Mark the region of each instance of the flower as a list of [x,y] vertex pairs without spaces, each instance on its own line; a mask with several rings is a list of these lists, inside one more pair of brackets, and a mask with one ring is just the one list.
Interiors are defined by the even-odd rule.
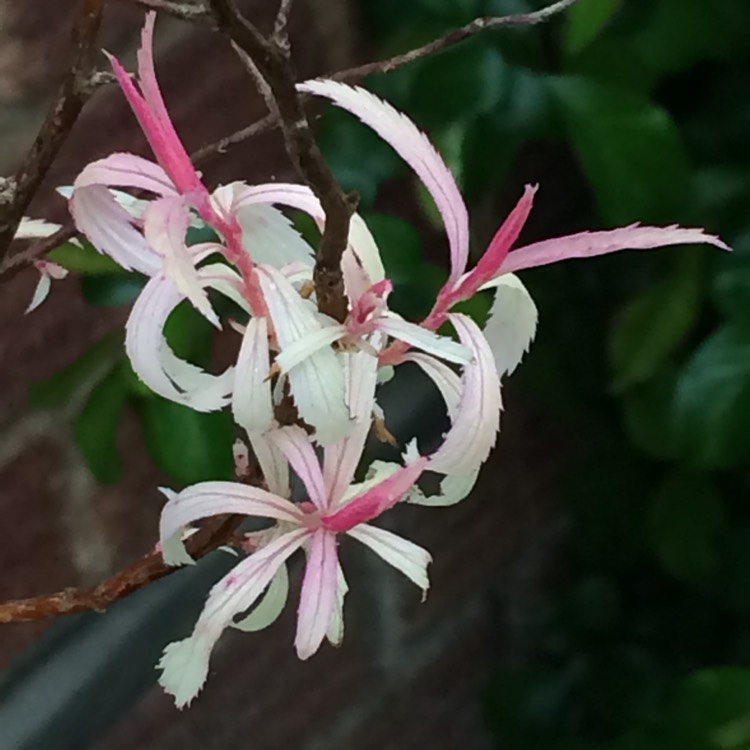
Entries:
[[366,545],[426,592],[429,584],[426,569],[431,559],[429,553],[411,542],[368,523],[397,503],[413,486],[427,465],[427,458],[418,456],[402,467],[389,464],[363,484],[351,484],[370,424],[378,361],[365,351],[346,354],[347,381],[352,393],[354,429],[349,437],[323,450],[322,466],[306,433],[298,426],[277,429],[269,435],[266,455],[279,451],[305,485],[307,499],[299,504],[288,500],[288,477],[265,466],[270,491],[231,482],[204,482],[176,494],[166,490],[168,501],[162,512],[160,536],[165,563],[178,564],[191,562],[181,542],[186,529],[197,519],[226,512],[275,520],[275,526],[253,536],[259,547],[213,587],[191,636],[168,645],[159,664],[161,686],[174,697],[179,709],[192,701],[206,680],[211,650],[225,628],[234,625],[233,619],[253,606],[267,588],[268,593],[248,617],[236,625],[253,631],[270,623],[282,609],[287,589],[286,561],[297,550],[304,547],[307,559],[301,590],[295,646],[301,660],[315,654],[325,637],[337,645],[343,637],[343,600],[348,587],[337,554],[338,535],[347,535]]

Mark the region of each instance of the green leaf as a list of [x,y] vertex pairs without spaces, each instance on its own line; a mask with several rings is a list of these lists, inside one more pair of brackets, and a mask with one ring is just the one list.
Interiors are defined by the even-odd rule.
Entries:
[[592,186],[601,216],[607,223],[620,224],[636,221],[657,222],[674,218],[690,195],[690,171],[676,126],[665,110],[636,95],[579,78],[570,77],[551,80],[551,87],[559,106],[569,135],[582,167]]
[[56,262],[69,270],[84,274],[127,273],[124,269],[107,256],[99,253],[90,243],[83,241],[81,243],[67,242],[51,251],[48,255],[49,260]]
[[667,572],[686,583],[703,583],[715,573],[720,561],[719,551],[723,534],[726,530],[726,520],[722,501],[712,486],[704,476],[689,472],[678,472],[667,477],[655,496],[650,515],[651,540],[656,558]]
[[424,262],[422,254],[422,244],[420,234],[412,224],[400,218],[384,214],[366,213],[364,217],[379,248],[388,278],[392,280],[394,284],[407,283],[415,278],[419,268]]
[[750,746],[750,670],[730,667],[699,670],[687,677],[679,687],[668,711],[669,727],[676,738],[684,740],[683,747],[693,750],[748,750]]
[[645,381],[652,377],[665,363],[690,330],[699,314],[703,283],[703,256],[699,250],[691,251],[682,250],[676,258],[676,264],[669,277],[642,293],[628,304],[616,320],[610,341],[610,356],[614,375],[612,387],[616,392]]
[[120,368],[116,368],[93,389],[82,410],[76,417],[73,423],[73,430],[77,445],[93,475],[101,483],[117,482],[121,476],[122,468],[116,445],[117,432],[123,407],[128,393],[128,387]]
[[107,335],[67,366],[47,379],[30,383],[29,388],[29,401],[32,406],[38,408],[55,408],[65,405],[86,383],[101,377],[110,369],[122,350],[122,338],[118,335]]
[[209,321],[196,310],[191,303],[185,300],[174,309],[168,318],[164,328],[164,334],[167,341],[177,356],[205,368],[209,363],[210,359],[213,328]]
[[704,342],[687,363],[678,380],[675,402],[675,428],[682,455],[704,469],[726,468],[747,461],[747,447],[750,442],[750,325],[737,319],[726,324]]
[[146,283],[147,279],[139,274],[132,273],[122,274],[113,274],[109,274],[82,276],[80,281],[83,297],[91,305],[97,307],[113,307],[125,305],[134,301]]
[[188,485],[207,480],[231,479],[233,475],[233,425],[231,415],[227,412],[200,413],[182,405],[159,398],[143,400],[140,410],[147,450],[157,466],[179,484]]
[[564,50],[569,55],[574,55],[583,49],[597,36],[618,7],[620,0],[582,0],[576,4],[567,12],[565,32],[563,43]]
[[714,277],[712,287],[712,298],[716,306],[723,315],[730,318],[750,319],[750,231],[746,231],[732,242],[733,253],[718,259],[717,263],[718,269]]

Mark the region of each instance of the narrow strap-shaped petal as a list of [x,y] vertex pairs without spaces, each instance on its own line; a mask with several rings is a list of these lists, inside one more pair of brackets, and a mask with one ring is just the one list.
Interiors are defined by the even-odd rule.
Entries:
[[150,276],[155,275],[161,268],[162,260],[148,245],[141,233],[133,226],[131,215],[117,201],[108,188],[100,185],[89,185],[74,190],[69,206],[77,229],[83,234],[100,253],[106,254],[127,270],[135,270]]
[[[324,446],[343,438],[351,428],[350,422],[345,403],[345,389],[343,368],[332,348],[324,347],[296,365],[288,374],[291,391],[302,419],[316,429],[315,439]],[[270,266],[258,265],[257,272],[264,298],[275,329],[277,339],[282,352],[306,335],[320,330],[323,326],[316,310],[308,300],[304,300],[280,271]]]
[[284,454],[295,472],[305,485],[310,501],[320,510],[325,510],[328,505],[321,468],[317,456],[308,436],[303,429],[298,426],[288,426],[271,432],[268,437]]
[[287,346],[276,357],[274,361],[282,372],[288,372],[324,347],[328,347],[346,334],[346,328],[343,324],[330,325],[311,332],[296,340]]
[[418,488],[408,494],[406,503],[430,507],[448,507],[456,504],[468,496],[475,486],[479,473],[479,469],[467,475],[450,474],[444,477],[440,484],[439,490],[436,494],[427,496]]
[[327,630],[326,637],[332,645],[338,646],[342,643],[344,635],[344,628],[343,609],[345,597],[349,589],[340,561],[337,566],[337,583],[336,604]]
[[684,228],[674,225],[663,227],[642,226],[638,223],[625,227],[604,231],[584,232],[539,242],[520,248],[509,253],[499,270],[500,274],[515,272],[528,268],[542,266],[568,259],[592,257],[629,249],[642,250],[682,244],[710,244],[725,250],[730,249],[722,240],[698,228]]
[[[324,449],[323,471],[324,481],[331,508],[335,507],[352,481],[370,429],[377,381],[377,358],[365,351],[343,353],[341,356],[344,364],[346,383],[346,398],[350,416],[354,423],[353,428],[346,438]],[[372,344],[379,347],[380,337],[373,337]]]
[[247,610],[264,591],[279,569],[293,553],[302,545],[310,533],[305,530],[295,530],[279,537],[241,562],[212,588],[192,635],[186,639],[168,644],[157,667],[163,671],[158,681],[166,691],[174,697],[177,708],[181,708],[190,703],[200,691],[207,677],[210,657],[213,647],[223,631],[231,622],[234,616]]
[[259,488],[228,481],[212,481],[197,484],[187,488],[178,493],[163,491],[168,500],[162,510],[159,529],[160,543],[173,553],[168,555],[164,549],[166,564],[179,564],[186,561],[178,555],[178,548],[175,544],[175,539],[179,540],[184,529],[197,520],[224,513],[232,513],[297,523],[302,515],[298,507],[289,501]]
[[51,287],[51,279],[48,275],[41,273],[36,287],[29,304],[24,313],[27,314],[38,308],[46,299],[49,294]]
[[424,599],[429,587],[429,580],[426,567],[431,563],[432,558],[429,552],[421,547],[391,532],[366,524],[361,524],[349,530],[348,535],[366,545],[387,563],[397,569],[422,590]]
[[297,85],[299,90],[328,98],[337,106],[352,113],[384,139],[409,165],[422,181],[434,200],[443,219],[450,245],[451,257],[450,283],[455,283],[465,271],[468,255],[469,232],[467,210],[452,174],[426,136],[402,113],[364,89],[328,80],[312,80]]
[[404,361],[411,361],[418,365],[432,380],[440,392],[446,405],[449,418],[453,420],[461,398],[461,379],[456,373],[443,363],[429,355],[417,352],[409,352],[404,357]]
[[33,219],[23,216],[17,228],[13,239],[27,239],[44,238],[49,237],[62,227],[58,224],[41,219]]
[[485,252],[479,260],[476,266],[464,277],[455,293],[450,296],[452,303],[471,297],[480,286],[497,275],[512,246],[517,240],[526,222],[532,208],[534,196],[539,186],[526,185],[523,195],[494,236]]
[[126,350],[132,366],[139,378],[154,392],[170,400],[187,405],[199,411],[213,411],[221,408],[228,402],[234,379],[234,368],[230,367],[222,375],[214,376],[189,363],[177,358],[169,347],[163,334],[164,325],[170,313],[184,298],[172,281],[161,276],[157,276],[148,282],[135,302],[126,325]]
[[495,443],[499,424],[501,407],[500,384],[492,352],[480,329],[468,316],[461,314],[450,314],[449,318],[458,333],[460,341],[469,348],[474,356],[474,363],[464,367],[462,378],[462,391],[461,400],[454,420],[440,448],[432,455],[428,469],[447,474],[455,473],[465,475],[471,474],[485,461]]
[[512,374],[524,355],[528,351],[536,333],[538,314],[536,306],[528,291],[515,274],[504,274],[488,283],[484,288],[496,287],[495,298],[490,310],[484,329],[484,335],[494,355],[498,375]]
[[288,498],[291,493],[289,473],[289,465],[284,455],[268,437],[257,433],[253,433],[248,435],[255,457],[259,463],[269,491],[281,497]]
[[272,426],[274,417],[270,382],[268,378],[270,369],[266,319],[261,317],[251,317],[248,322],[240,349],[236,366],[234,392],[232,398],[232,412],[236,422],[249,433],[263,433]]
[[391,313],[380,317],[377,322],[377,329],[393,338],[400,340],[447,361],[465,365],[471,361],[471,354],[467,348],[449,338],[437,334],[416,324],[404,320]]
[[338,560],[336,535],[323,529],[315,531],[309,543],[306,567],[301,590],[295,645],[299,659],[307,659],[316,652],[325,637],[337,606],[338,576]]
[[230,623],[233,628],[246,632],[257,632],[267,627],[278,619],[287,601],[289,588],[289,578],[286,564],[282,564],[274,576],[261,600],[251,612],[240,620]]
[[415,483],[427,465],[427,458],[421,456],[418,460],[401,468],[373,487],[353,498],[339,509],[330,514],[323,517],[322,521],[325,527],[333,531],[342,532],[348,531],[357,525],[372,520],[396,504],[408,491]]
[[74,190],[91,185],[101,185],[113,187],[130,187],[149,191],[163,197],[168,196],[176,196],[177,192],[171,180],[161,166],[140,156],[129,153],[119,152],[87,164],[76,179],[73,188]]

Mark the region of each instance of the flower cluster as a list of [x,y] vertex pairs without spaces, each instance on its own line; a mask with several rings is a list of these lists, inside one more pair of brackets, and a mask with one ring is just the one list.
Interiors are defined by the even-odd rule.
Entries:
[[[322,229],[326,218],[317,198],[307,186],[276,183],[250,186],[240,181],[209,191],[192,165],[172,125],[155,78],[152,53],[154,14],[149,15],[143,32],[136,85],[115,58],[111,60],[116,77],[154,153],[156,162],[119,152],[87,165],[75,182],[68,202],[77,227],[100,252],[150,278],[131,311],[126,330],[126,349],[135,372],[157,394],[202,412],[230,407],[237,423],[245,430],[268,489],[231,482],[205,482],[175,493],[168,490],[159,532],[164,560],[175,565],[192,563],[182,542],[197,520],[227,512],[271,520],[271,526],[247,536],[247,556],[213,588],[191,636],[168,646],[160,663],[161,683],[181,707],[192,701],[206,679],[212,647],[228,625],[254,631],[273,621],[287,600],[286,560],[299,548],[306,553],[295,646],[302,660],[315,653],[325,638],[339,644],[343,635],[343,602],[348,587],[336,551],[342,534],[367,546],[426,592],[429,552],[370,523],[399,501],[447,505],[466,497],[495,442],[500,422],[502,376],[513,372],[534,337],[537,321],[535,304],[514,272],[571,258],[583,258],[621,250],[700,242],[725,247],[721,241],[697,229],[632,226],[553,239],[512,250],[531,210],[536,188],[529,186],[470,271],[468,213],[452,174],[424,134],[403,114],[365,90],[324,79],[299,84],[300,92],[322,97],[354,115],[393,147],[423,183],[442,215],[450,250],[450,273],[427,317],[418,323],[405,320],[387,306],[392,287],[375,241],[361,217],[354,214],[341,264],[349,312],[342,323],[319,313],[313,289],[314,254],[278,207],[306,211]],[[437,450],[422,456],[413,442],[404,452],[403,464],[375,462],[363,483],[352,483],[373,420],[383,418],[376,400],[376,385],[401,363],[414,362],[439,387],[451,423]],[[185,299],[217,327],[222,324],[207,291],[230,299],[244,315],[236,363],[217,376],[176,357],[162,333],[171,311]],[[456,304],[487,288],[495,289],[495,300],[483,331],[469,316],[453,311]],[[443,476],[439,494],[426,498],[415,484],[426,469]],[[275,410],[284,399],[293,401],[300,419],[296,426],[281,426]],[[190,246],[185,239],[190,226],[210,226],[218,240]],[[296,503],[291,499],[290,470],[301,480],[306,496]],[[458,340],[436,333],[446,323],[455,331]],[[136,189],[150,198],[136,198],[122,189]]]

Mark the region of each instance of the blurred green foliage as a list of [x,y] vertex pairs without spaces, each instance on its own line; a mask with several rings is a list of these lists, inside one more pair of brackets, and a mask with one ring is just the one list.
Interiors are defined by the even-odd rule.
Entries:
[[[540,309],[540,334],[514,381],[571,436],[579,454],[566,485],[570,530],[565,544],[566,574],[527,633],[531,647],[522,667],[498,670],[486,697],[488,717],[501,747],[513,750],[739,750],[750,745],[750,328],[750,2],[745,0],[581,0],[565,17],[540,27],[487,32],[438,55],[365,82],[427,130],[456,175],[474,220],[475,250],[480,250],[528,181],[542,184],[527,230],[529,239],[636,222],[702,226],[734,245],[732,256],[705,246],[636,253],[535,270],[523,276]],[[138,415],[153,460],[178,484],[230,476],[232,426],[228,415],[199,415],[149,394],[106,340],[49,381],[32,387],[32,400],[45,406],[64,404],[84,381],[96,381],[74,420],[81,451],[99,480],[112,482],[120,473],[115,437],[123,408]],[[345,188],[356,190],[394,281],[393,305],[410,319],[425,314],[446,273],[447,249],[433,204],[388,146],[346,114],[330,110],[323,119],[320,142],[327,159]],[[404,51],[480,16],[527,12],[544,3],[520,0],[360,0],[372,45],[383,55]],[[126,304],[144,281],[119,271],[90,251],[65,245],[54,259],[83,273],[84,294],[92,305]],[[209,366],[212,330],[185,304],[169,320],[167,337],[179,355]],[[489,298],[479,296],[468,311],[481,320]]]

